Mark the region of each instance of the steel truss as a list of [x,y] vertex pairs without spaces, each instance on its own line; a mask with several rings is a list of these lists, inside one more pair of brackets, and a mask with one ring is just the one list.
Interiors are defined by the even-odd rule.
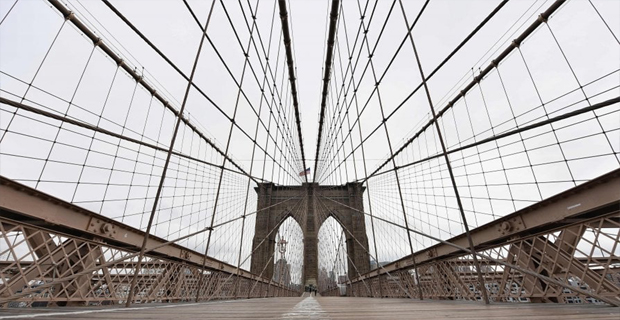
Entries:
[[[4,257],[0,269],[3,284],[0,288],[0,304],[7,306],[51,306],[120,304],[127,301],[131,282],[136,272],[137,259],[144,233],[121,223],[106,218],[2,177],[0,181],[0,207],[1,213],[0,224],[3,246],[0,255]],[[261,297],[296,296],[298,292],[282,286],[212,258],[202,267],[202,254],[152,236],[147,243],[147,252],[138,272],[137,292],[131,303],[160,302],[176,302],[202,300]]]
[[[484,280],[484,287],[492,301],[514,302],[607,303],[620,306],[620,262],[616,254],[620,241],[620,178],[620,169],[471,231]],[[467,248],[467,240],[464,234],[421,251],[351,280],[349,284],[352,296],[379,297],[376,293],[383,292],[382,297],[407,297],[409,292],[423,291],[424,297],[434,299],[467,300],[482,300],[482,293],[476,287],[476,268],[471,254],[458,248]],[[417,265],[419,283],[413,268],[414,260]],[[332,290],[328,295],[340,295],[336,290]],[[560,284],[549,281],[548,277],[557,280]],[[370,284],[370,291],[363,282]]]

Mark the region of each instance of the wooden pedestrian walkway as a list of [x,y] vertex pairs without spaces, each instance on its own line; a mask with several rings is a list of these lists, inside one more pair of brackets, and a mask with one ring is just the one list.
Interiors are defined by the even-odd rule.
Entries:
[[127,308],[117,307],[95,308],[91,307],[77,308],[38,308],[8,309],[0,310],[0,319],[123,319],[174,319],[178,320],[195,319],[434,319],[525,319],[529,320],[556,319],[568,320],[575,319],[620,319],[620,308],[592,305],[533,304],[527,303],[498,303],[487,306],[481,303],[471,302],[398,299],[356,298],[340,297],[322,297],[273,298],[206,302],[202,303],[172,304],[151,304]]

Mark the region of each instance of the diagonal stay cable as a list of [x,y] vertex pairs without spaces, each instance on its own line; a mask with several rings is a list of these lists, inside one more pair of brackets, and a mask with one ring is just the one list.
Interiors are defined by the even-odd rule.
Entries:
[[[246,257],[240,264],[242,264],[252,257],[252,256],[264,243],[271,244],[268,240],[270,235],[274,233],[280,226],[289,216],[283,216],[281,220],[277,223]],[[233,276],[238,275],[235,273],[231,273],[212,294],[208,297],[208,301],[212,299],[224,286]],[[275,250],[274,253],[266,263],[259,274],[255,284],[256,285],[271,262],[275,254]],[[301,210],[302,206],[300,206],[306,198],[305,194],[304,196],[299,199],[293,206],[298,208],[298,210]],[[196,301],[197,302],[199,301],[198,296],[201,294],[198,291]],[[271,285],[273,278],[268,280]],[[251,292],[253,289],[249,291]]]
[[[247,26],[251,41],[250,42],[251,47],[254,48],[258,57],[258,62],[263,73],[266,75],[272,69],[263,67],[261,56],[256,47],[256,42],[253,38],[255,33],[257,36],[259,30],[256,21],[256,13],[252,17],[253,22],[250,27],[247,23],[247,16],[239,0],[240,8]],[[261,99],[268,99],[267,96],[270,93],[277,96],[280,103],[282,99],[275,85],[275,82],[273,86],[267,85],[265,90],[265,85],[261,83],[257,73],[251,62],[248,66],[248,68],[255,82],[261,89]],[[240,33],[234,23],[228,9],[227,10],[224,1],[220,0],[221,5],[228,22],[231,27],[240,48],[248,60],[250,54],[251,48],[245,48],[241,39]],[[264,122],[260,116],[260,113],[256,111],[254,104],[250,101],[243,88],[240,88],[242,95],[258,119],[258,122],[266,129]],[[299,164],[296,166],[292,165],[290,160],[285,155],[285,159],[292,172],[288,171],[289,176],[295,176],[295,174],[299,168]],[[290,132],[291,130],[287,122],[283,127],[278,126],[276,129],[284,134],[283,130],[286,130],[286,136],[290,138]],[[187,9],[192,15],[200,28],[200,24],[194,13],[190,6],[186,4]],[[291,146],[287,140],[285,144],[289,152],[295,153],[291,151]],[[276,144],[276,149],[283,153],[282,148]],[[269,131],[266,135],[273,140],[273,137]],[[268,63],[269,57],[265,55],[264,58],[265,62]],[[223,59],[220,59],[226,68],[229,69]],[[275,81],[273,74],[269,73],[273,81]],[[217,50],[213,44],[214,51],[219,54]],[[257,145],[260,149],[263,146]],[[238,81],[234,78],[233,76],[233,81]],[[242,85],[240,81],[238,85]],[[278,164],[281,168],[283,167],[279,164]]]
[[[252,140],[251,136],[242,128],[228,115],[220,108],[218,104],[214,101],[199,87],[179,68],[153,43],[117,9],[107,0],[102,0],[105,5],[116,15],[150,47],[182,77],[189,82],[192,87],[203,97],[208,101],[244,135],[249,139]],[[241,171],[245,172],[242,168],[235,163],[230,157],[214,145],[213,145],[229,162],[237,167]],[[183,117],[182,116],[184,123],[194,129],[199,135],[203,135],[199,130]],[[202,33],[206,35],[206,39],[213,48],[216,48],[210,37],[206,34],[205,30],[201,27]],[[225,67],[235,82],[238,87],[240,85],[231,73],[230,69],[226,64]],[[221,53],[216,52],[220,60],[225,64]],[[208,138],[204,137],[203,139],[207,140],[208,143],[212,144]],[[271,155],[267,153],[266,154],[275,161]],[[247,100],[244,92],[242,92],[243,96]],[[170,104],[166,101],[165,106]],[[56,2],[59,0],[48,0]],[[130,70],[126,70],[131,74]],[[262,146],[258,145],[262,150]]]
[[128,307],[131,305],[133,298],[137,289],[137,283],[141,265],[152,226],[166,178],[166,176],[177,137],[178,132],[183,118],[182,116],[187,102],[193,78],[194,77],[206,35],[206,29],[210,22],[215,2],[215,0],[213,0],[205,25],[205,32],[201,34],[200,42],[197,51],[194,61],[191,73],[185,92],[182,104],[177,117],[168,152],[160,180],[153,203],[153,205],[147,225],[140,252],[131,283],[127,300],[125,306]]
[[[87,275],[103,268],[111,267],[121,262],[137,257],[141,253],[139,251],[123,256],[120,258],[108,261],[72,274],[66,277],[54,279],[54,280],[41,285],[24,290],[20,293],[16,293],[10,296],[11,297],[0,298],[0,305],[32,294],[56,285],[62,283],[72,280],[81,276]],[[210,230],[210,227],[206,227],[178,238],[158,244],[158,245],[145,249],[145,253],[153,252],[154,251],[167,246],[198,235]],[[279,205],[285,202],[290,201],[298,197],[291,197],[282,201],[247,214],[246,216],[252,215]],[[232,222],[232,220],[212,226],[214,229]],[[266,282],[267,280],[256,276],[256,280]],[[0,177],[4,179],[8,178]]]
[[[505,260],[496,259],[481,253],[474,250],[474,254],[479,257],[490,261],[516,270],[562,287],[574,291],[578,292],[587,296],[592,297],[616,307],[620,307],[620,303],[618,300],[605,297],[570,284],[562,282],[553,278],[541,274],[504,261]],[[375,216],[376,219],[394,226],[396,226],[425,237],[460,250],[466,253],[471,253],[470,249],[433,236],[414,229],[406,228],[403,226],[388,220]],[[370,215],[365,212],[329,198],[323,197],[324,198],[365,215]]]
[[465,145],[452,149],[418,160],[387,170],[380,172],[375,172],[363,180],[363,181],[397,170],[408,167],[447,155],[465,150],[474,147],[490,142],[504,138],[550,124],[576,116],[603,108],[615,104],[620,103],[620,96],[618,96],[592,105],[547,119],[502,133]]
[[[471,40],[484,25],[494,17],[507,2],[507,0],[504,0],[491,12],[487,16],[484,20],[480,22],[476,28],[456,46],[432,72],[424,78],[423,82],[416,86],[409,95],[390,112],[383,121],[388,121],[396,112],[402,108],[405,104],[417,91],[423,87],[423,83],[431,79],[433,75],[437,72],[466,44]],[[417,21],[417,18],[408,29],[408,33],[404,37],[389,63],[383,73],[379,78],[378,82],[380,83],[395,60],[398,54],[406,42]],[[381,128],[382,124],[380,124],[375,128],[342,160],[345,161],[365,142],[377,131]],[[376,86],[375,86],[364,106],[360,112],[360,117],[366,107],[369,103],[377,88]],[[448,109],[445,108],[438,112],[438,116],[440,116]],[[397,156],[403,147],[396,151],[393,156]],[[378,40],[372,51],[373,55],[378,44]],[[387,159],[384,164],[385,165],[389,163],[392,159]],[[354,125],[359,120],[359,116],[353,124]],[[342,164],[338,164],[334,170],[338,168]]]
[[[344,222],[340,221],[336,215],[333,215],[334,219],[335,219],[340,223],[343,228],[362,249],[374,260],[378,261],[377,257],[373,256],[368,250],[343,223]],[[395,283],[409,298],[413,299],[413,297],[408,290],[404,288],[400,282],[395,280],[395,277],[392,277],[390,273],[379,263],[377,262],[377,266],[382,269],[383,269],[390,279],[395,282]],[[352,208],[345,205],[335,200],[322,196],[321,197],[332,201],[340,204],[348,208]],[[325,204],[320,198],[316,198],[326,209],[327,211],[327,207]],[[361,212],[356,209],[355,211]],[[376,216],[374,217],[379,219]]]
[[[319,221],[326,221],[329,216],[333,217],[336,222],[343,228],[343,236],[345,230],[354,238],[355,238],[345,226],[342,221],[338,219],[337,215],[331,215],[324,203],[320,203],[324,206],[320,207],[320,206],[315,207],[319,210],[316,211],[319,217]],[[359,270],[358,266],[355,263],[347,250],[344,250],[348,261],[354,269],[358,276],[358,277],[362,275]],[[368,292],[372,297],[372,287],[367,285],[365,281],[362,281]],[[318,199],[314,194],[313,196],[314,204],[316,204]],[[379,262],[376,258],[369,254],[375,261],[378,266]],[[356,239],[355,239],[360,245],[364,250],[366,250],[362,244]]]
[[[436,118],[440,117],[456,103],[461,98],[483,79],[489,73],[498,66],[500,62],[508,56],[513,50],[519,46],[521,42],[531,34],[543,23],[541,18],[534,21],[521,35],[520,35],[501,53],[466,86],[450,101],[441,109],[436,112]],[[388,159],[375,170],[370,176],[366,177],[363,182],[374,175],[382,168],[390,162],[392,158],[397,156],[423,132],[433,124],[436,119],[431,119],[408,140]],[[425,77],[423,82],[419,84],[416,88],[389,116],[393,115],[418,89],[422,88],[427,81],[435,74],[444,63],[443,62],[438,67]],[[555,12],[566,0],[557,0],[544,12],[540,16],[545,19]],[[488,21],[486,18],[484,22]],[[449,57],[453,55],[452,53]]]
[[[0,103],[12,106],[16,108],[25,110],[36,114],[67,123],[117,138],[162,152],[166,152],[169,151],[165,148],[124,135],[90,124],[75,119],[51,112],[29,105],[8,99],[4,97],[0,97]],[[173,155],[190,160],[211,166],[220,168],[221,166],[202,159],[197,158],[177,151],[172,151]],[[224,170],[246,176],[254,181],[263,180],[263,179],[249,175],[243,172],[237,171],[230,168],[224,168]]]
[[[253,180],[256,180],[220,149],[212,140],[207,137],[180,112],[173,108],[169,102],[149,84],[145,80],[142,76],[137,73],[114,52],[98,37],[90,30],[69,10],[58,0],[48,0],[52,6],[53,6],[77,28],[89,38],[94,44],[98,46],[137,82],[159,101],[176,116],[180,117],[182,122],[189,127],[195,132],[216,151],[226,158],[240,171]],[[190,78],[182,74],[188,82]],[[214,103],[213,101],[209,100],[210,102]]]

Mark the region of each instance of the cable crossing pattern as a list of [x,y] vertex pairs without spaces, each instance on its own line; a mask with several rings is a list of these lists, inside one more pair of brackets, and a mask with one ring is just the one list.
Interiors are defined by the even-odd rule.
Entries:
[[[506,302],[584,303],[620,306],[620,95],[620,30],[613,3],[602,1],[498,1],[479,4],[423,1],[331,0],[322,2],[325,18],[321,64],[308,66],[307,19],[294,1],[227,1],[155,3],[146,8],[141,3],[114,1],[14,1],[0,8],[0,307],[20,307],[192,302],[226,299],[299,296],[308,290],[325,296],[388,297]],[[316,97],[309,97],[306,81],[316,81]],[[315,112],[318,132],[309,130]]]

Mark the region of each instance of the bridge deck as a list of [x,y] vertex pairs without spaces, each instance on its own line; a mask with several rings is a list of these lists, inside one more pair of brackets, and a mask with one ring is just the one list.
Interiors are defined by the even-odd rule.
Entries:
[[480,303],[445,301],[420,301],[404,299],[342,298],[328,297],[301,297],[299,298],[277,298],[221,301],[187,304],[168,304],[141,306],[126,308],[109,307],[105,308],[46,308],[8,309],[0,310],[0,319],[36,318],[47,319],[174,319],[178,320],[193,319],[456,319],[526,319],[530,320],[541,319],[620,319],[620,308],[588,305],[528,304],[514,304],[500,303],[487,306]]

